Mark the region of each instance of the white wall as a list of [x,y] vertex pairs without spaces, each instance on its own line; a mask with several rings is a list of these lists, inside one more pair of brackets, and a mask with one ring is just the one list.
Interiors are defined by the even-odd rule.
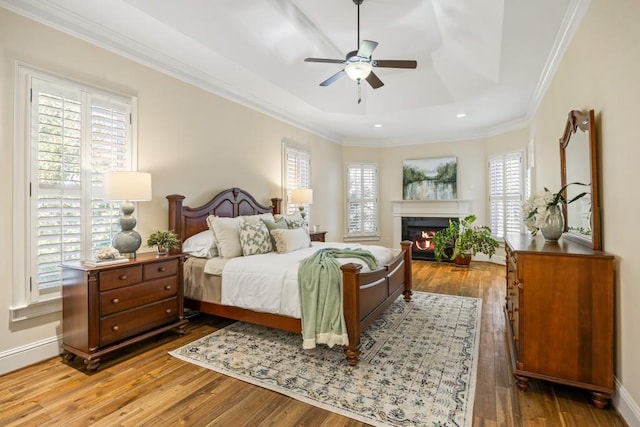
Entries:
[[[311,220],[328,231],[328,239],[341,239],[343,229],[342,164],[341,146],[312,134],[172,78],[139,64],[0,8],[0,198],[6,202],[0,208],[0,233],[6,237],[0,240],[0,334],[0,374],[12,368],[15,358],[20,363],[29,363],[57,353],[56,336],[61,334],[60,313],[12,323],[8,314],[12,299],[12,205],[12,174],[14,101],[13,97],[15,62],[19,61],[83,82],[137,96],[139,101],[138,113],[139,169],[153,174],[153,201],[138,204],[136,212],[139,231],[144,238],[155,229],[167,229],[167,206],[166,195],[176,193],[186,195],[185,204],[196,206],[206,202],[219,191],[229,187],[240,187],[255,195],[260,203],[269,204],[270,197],[281,197],[281,141],[286,138],[312,151],[312,183],[314,190],[314,203],[311,209]],[[22,357],[25,352],[34,353],[34,358]]]
[[640,302],[640,264],[636,259],[639,233],[636,226],[640,204],[635,188],[640,180],[640,146],[637,127],[640,95],[640,22],[640,6],[636,0],[592,0],[589,9],[559,67],[532,121],[531,132],[536,141],[535,183],[537,188],[546,187],[560,189],[560,179],[558,140],[563,132],[568,112],[573,109],[595,109],[601,158],[601,201],[604,250],[616,257],[615,375],[618,383],[617,405],[630,425],[640,425],[640,372],[638,365],[640,358],[640,313],[636,307]]

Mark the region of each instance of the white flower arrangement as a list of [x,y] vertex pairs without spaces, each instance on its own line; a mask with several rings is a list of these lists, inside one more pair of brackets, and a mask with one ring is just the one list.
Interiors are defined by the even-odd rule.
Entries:
[[582,192],[567,202],[564,195],[564,190],[570,185],[574,184],[586,186],[588,184],[584,184],[577,182],[567,184],[556,193],[552,193],[545,186],[544,191],[532,195],[522,206],[524,215],[524,224],[534,237],[545,224],[546,220],[550,214],[550,208],[561,203],[565,205],[579,199],[588,193]]
[[533,236],[535,236],[541,227],[544,226],[546,220],[549,215],[549,208],[558,204],[557,195],[550,192],[549,190],[545,189],[545,191],[541,193],[537,193],[533,195],[523,204],[524,220],[524,224]]

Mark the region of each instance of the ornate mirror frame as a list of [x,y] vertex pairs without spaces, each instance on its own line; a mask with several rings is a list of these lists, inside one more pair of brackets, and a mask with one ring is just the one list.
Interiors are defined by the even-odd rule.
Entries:
[[575,195],[586,191],[587,195],[569,205],[564,206],[565,222],[563,237],[570,239],[596,250],[602,250],[601,237],[599,191],[598,181],[599,177],[597,152],[595,114],[593,109],[587,112],[573,110],[569,112],[563,136],[560,139],[561,178],[563,188],[570,182],[582,182],[590,187],[576,185],[570,186],[563,191],[566,200],[571,200]]

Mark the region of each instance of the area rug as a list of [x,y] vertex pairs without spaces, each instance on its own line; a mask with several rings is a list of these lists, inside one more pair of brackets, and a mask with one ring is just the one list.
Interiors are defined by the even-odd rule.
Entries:
[[321,408],[376,426],[472,426],[482,299],[419,292],[415,292],[409,304],[400,298],[370,327],[363,333],[360,362],[355,368],[347,366],[341,347],[320,346],[312,350],[302,350],[302,335],[240,322],[237,322],[169,353],[177,358],[274,391]]

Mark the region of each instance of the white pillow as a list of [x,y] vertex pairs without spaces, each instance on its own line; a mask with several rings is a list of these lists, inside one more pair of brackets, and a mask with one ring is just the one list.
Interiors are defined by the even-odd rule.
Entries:
[[208,258],[212,258],[218,255],[217,248],[214,241],[214,236],[212,230],[205,230],[186,239],[183,243],[182,248],[182,252],[195,257]]
[[242,218],[238,217],[233,218],[227,217],[221,217],[209,216],[207,220],[214,234],[219,256],[225,258],[232,258],[242,256],[242,250],[240,242],[239,229]]
[[304,228],[297,228],[295,229],[275,229],[270,231],[271,234],[275,241],[276,249],[277,253],[285,253],[311,246],[310,236]]

